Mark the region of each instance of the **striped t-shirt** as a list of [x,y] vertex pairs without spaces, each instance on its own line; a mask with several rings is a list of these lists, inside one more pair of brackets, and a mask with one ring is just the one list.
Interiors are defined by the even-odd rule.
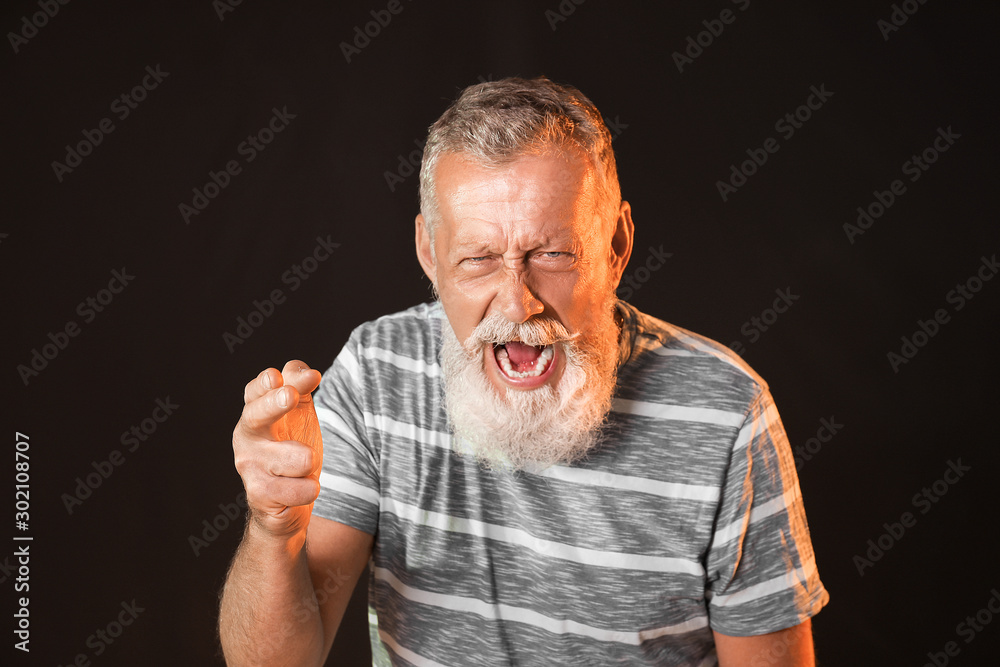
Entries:
[[375,665],[458,666],[529,665],[716,665],[712,630],[735,636],[762,634],[793,626],[818,612],[829,599],[817,572],[796,473],[787,438],[765,382],[725,346],[646,315],[621,302],[623,363],[607,428],[609,439],[580,463],[515,474],[487,470],[470,457],[459,455],[448,426],[439,358],[444,313],[439,304],[425,304],[360,326],[325,375],[315,396],[326,451],[314,513],[375,535],[368,592]]

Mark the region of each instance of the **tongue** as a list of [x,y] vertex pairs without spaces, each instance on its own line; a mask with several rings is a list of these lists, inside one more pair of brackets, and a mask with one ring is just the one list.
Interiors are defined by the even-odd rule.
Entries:
[[543,348],[526,345],[516,341],[512,341],[505,344],[509,359],[515,367],[526,364],[533,365],[535,361],[541,353]]

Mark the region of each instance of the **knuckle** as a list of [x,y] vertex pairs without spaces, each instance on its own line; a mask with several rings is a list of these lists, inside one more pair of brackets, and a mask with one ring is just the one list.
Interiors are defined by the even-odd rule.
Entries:
[[234,430],[232,443],[235,463],[238,470],[242,471],[248,464],[250,451],[252,446],[248,441],[239,425]]
[[235,466],[239,474],[245,479],[251,474],[253,466],[253,460],[247,451],[245,447],[234,447],[234,460]]

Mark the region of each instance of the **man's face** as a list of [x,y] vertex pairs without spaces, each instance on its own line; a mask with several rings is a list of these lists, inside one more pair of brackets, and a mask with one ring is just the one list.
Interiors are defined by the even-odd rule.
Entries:
[[[622,274],[631,244],[631,222],[626,204],[618,222],[598,218],[596,208],[596,182],[591,168],[581,156],[553,151],[537,156],[526,156],[500,169],[487,169],[452,154],[441,156],[436,173],[440,216],[431,256],[429,235],[418,239],[418,251],[425,269],[437,289],[456,336],[464,342],[484,317],[496,313],[517,324],[533,318],[548,318],[559,322],[572,334],[588,335],[595,313],[605,306],[609,292],[613,292]],[[492,350],[483,350],[483,368],[501,395],[510,390],[529,390],[542,385],[558,383],[565,361],[559,346],[554,346],[552,359],[541,376],[511,377]],[[511,365],[531,373],[531,358]],[[518,350],[517,360],[531,356],[530,351]],[[422,228],[422,218],[418,218],[418,236]]]
[[[628,205],[623,203],[616,221],[597,217],[595,176],[586,161],[575,153],[553,152],[523,157],[501,168],[487,169],[456,155],[445,155],[439,160],[436,175],[439,218],[433,249],[422,217],[417,217],[417,250],[422,266],[435,285],[457,341],[464,343],[464,358],[444,364],[452,419],[460,400],[471,412],[487,406],[496,412],[496,425],[469,430],[488,440],[507,427],[508,419],[544,411],[546,403],[558,406],[551,419],[573,421],[566,406],[571,397],[578,403],[609,401],[617,355],[618,330],[611,312],[616,288],[630,253],[632,228]],[[597,399],[586,395],[583,385],[594,384],[597,374],[608,396]],[[520,440],[526,430],[539,435],[552,424],[512,426]],[[482,340],[484,326],[496,323],[487,339]],[[459,373],[466,376],[457,391]]]

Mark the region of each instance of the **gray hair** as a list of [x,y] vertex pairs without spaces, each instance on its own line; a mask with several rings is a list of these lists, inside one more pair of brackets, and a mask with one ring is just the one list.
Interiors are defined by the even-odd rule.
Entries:
[[512,77],[468,86],[431,127],[424,149],[420,173],[420,207],[432,239],[439,220],[439,209],[435,187],[435,168],[443,154],[460,154],[483,166],[500,167],[526,155],[537,155],[553,148],[569,151],[578,151],[588,158],[596,178],[598,195],[597,212],[602,218],[613,219],[617,214],[621,199],[611,135],[595,105],[575,87],[555,83],[544,77],[529,79]]

